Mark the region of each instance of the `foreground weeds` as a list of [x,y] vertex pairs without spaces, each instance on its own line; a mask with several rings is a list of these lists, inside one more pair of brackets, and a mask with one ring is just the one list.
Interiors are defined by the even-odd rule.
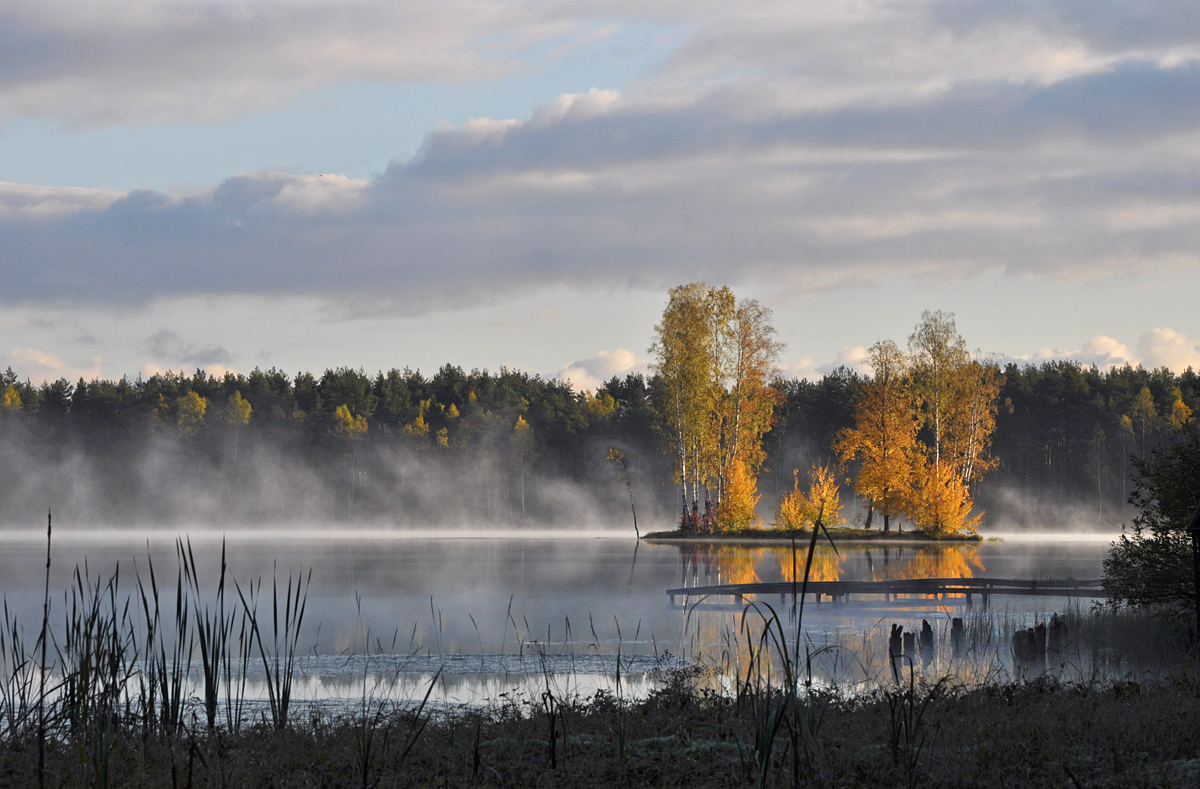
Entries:
[[[233,732],[209,731],[202,720],[173,737],[145,737],[133,727],[118,725],[109,730],[106,781],[111,786],[581,786],[908,786],[953,787],[1076,786],[1101,787],[1188,786],[1200,782],[1200,681],[1190,675],[1143,685],[1132,683],[1061,684],[1051,681],[998,685],[971,690],[917,684],[846,700],[816,693],[804,699],[804,707],[820,715],[821,759],[804,758],[797,772],[791,747],[778,748],[761,764],[753,753],[760,734],[754,712],[730,697],[694,690],[684,679],[635,704],[623,704],[608,693],[586,700],[556,699],[556,720],[548,722],[542,698],[432,719],[415,709],[374,710],[369,717],[312,717],[281,729],[269,721]],[[46,786],[97,786],[94,766],[79,764],[77,743],[69,737],[47,743]],[[18,740],[0,748],[0,785],[37,785],[37,743]]]

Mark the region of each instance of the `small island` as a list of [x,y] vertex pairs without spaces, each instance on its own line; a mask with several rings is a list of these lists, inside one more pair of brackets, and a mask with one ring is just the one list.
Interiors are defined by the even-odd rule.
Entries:
[[[673,477],[679,491],[678,532],[649,534],[648,539],[746,541],[784,541],[810,539],[817,528],[840,540],[975,541],[983,513],[973,506],[974,489],[981,477],[999,462],[989,453],[1003,378],[991,357],[969,352],[951,313],[925,311],[909,339],[907,352],[891,341],[879,341],[867,351],[866,364],[872,370],[852,408],[852,423],[834,433],[828,455],[804,472],[794,468],[792,489],[782,491],[770,526],[763,525],[758,478],[768,457],[764,438],[780,418],[776,363],[782,346],[776,339],[770,310],[752,299],[736,300],[729,288],[693,283],[672,289],[651,349],[652,367],[661,382],[661,447],[673,460]],[[842,487],[848,485],[867,508],[863,528],[844,525]],[[631,477],[618,447],[608,457],[618,461],[633,506]],[[901,517],[914,527],[906,533],[895,527]],[[883,529],[870,529],[876,514]]]
[[[678,530],[651,532],[642,536],[642,540],[652,542],[717,542],[740,543],[799,543],[811,540],[813,530],[804,528],[792,529],[744,528],[708,533],[687,532]],[[831,526],[825,530],[834,542],[902,542],[906,543],[923,542],[981,542],[984,537],[978,533],[962,534],[936,534],[917,530],[903,531],[885,531],[852,526]]]

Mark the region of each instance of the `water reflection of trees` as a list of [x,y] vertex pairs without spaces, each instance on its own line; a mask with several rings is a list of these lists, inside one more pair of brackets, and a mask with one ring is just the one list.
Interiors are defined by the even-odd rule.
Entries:
[[[812,581],[876,581],[927,578],[970,578],[985,568],[977,543],[957,544],[902,546],[862,545],[839,545],[836,550],[827,544],[816,547],[809,576]],[[797,546],[794,553],[791,546],[752,546],[728,544],[688,544],[679,546],[683,584],[689,586],[780,581],[789,582],[803,577],[808,546]]]

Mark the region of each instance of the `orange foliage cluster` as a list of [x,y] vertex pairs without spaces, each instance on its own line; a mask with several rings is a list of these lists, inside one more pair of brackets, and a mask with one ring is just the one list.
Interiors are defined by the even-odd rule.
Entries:
[[868,361],[874,372],[856,408],[856,426],[839,434],[834,449],[845,462],[859,462],[855,490],[883,515],[885,531],[893,516],[904,515],[919,529],[939,536],[973,533],[983,513],[974,514],[971,487],[998,462],[989,453],[1002,379],[994,362],[968,352],[950,314],[925,312],[909,341],[908,355],[888,340],[871,347]]
[[782,529],[809,529],[819,524],[829,526],[843,523],[841,502],[839,492],[840,486],[832,469],[828,466],[814,464],[810,469],[808,477],[809,484],[807,493],[801,489],[798,469],[794,471],[794,488],[782,501],[775,526]]

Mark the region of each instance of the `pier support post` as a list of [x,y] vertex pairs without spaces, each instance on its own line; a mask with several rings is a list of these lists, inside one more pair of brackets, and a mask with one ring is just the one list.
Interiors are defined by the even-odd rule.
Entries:
[[964,620],[960,617],[952,618],[951,627],[951,640],[952,656],[956,657],[960,656],[963,650],[965,638]]
[[899,684],[902,668],[902,661],[903,647],[902,643],[903,631],[903,627],[897,624],[893,623],[891,627],[890,635],[888,644],[889,662],[895,681]]
[[921,663],[923,668],[928,668],[933,664],[935,657],[936,644],[932,628],[930,624],[927,620],[923,619],[920,635],[920,645]]

